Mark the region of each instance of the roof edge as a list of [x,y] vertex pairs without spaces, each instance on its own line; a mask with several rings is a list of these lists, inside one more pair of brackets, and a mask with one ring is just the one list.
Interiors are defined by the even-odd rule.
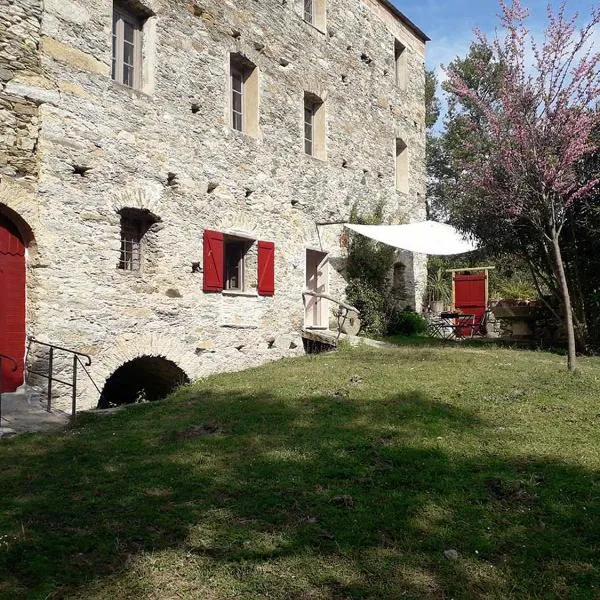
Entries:
[[419,39],[425,43],[431,41],[431,39],[405,15],[395,6],[394,6],[390,0],[378,0],[381,4],[385,6],[388,10],[413,32]]

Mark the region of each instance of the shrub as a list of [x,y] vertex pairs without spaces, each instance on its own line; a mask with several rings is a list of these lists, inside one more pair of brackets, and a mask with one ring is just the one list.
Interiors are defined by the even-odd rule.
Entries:
[[352,279],[348,285],[346,291],[347,296],[352,305],[359,310],[362,331],[369,334],[382,335],[386,333],[387,326],[386,319],[386,298],[381,292],[367,283],[359,279]]
[[388,333],[393,335],[394,334],[406,335],[410,336],[425,332],[427,328],[427,323],[425,319],[408,307],[403,310],[397,309],[393,311],[390,317],[388,327]]
[[[388,317],[390,313],[390,276],[394,261],[395,249],[350,231],[346,269],[346,274],[349,283],[346,289],[347,301],[359,310],[363,332],[368,334],[383,335],[387,333],[388,323]],[[381,224],[383,220],[384,204],[379,202],[372,210],[371,214],[359,214],[357,205],[352,208],[350,220],[354,223],[369,224]]]

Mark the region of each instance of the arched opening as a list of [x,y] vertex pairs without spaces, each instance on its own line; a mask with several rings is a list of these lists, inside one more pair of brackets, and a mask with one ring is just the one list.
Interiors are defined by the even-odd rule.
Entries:
[[182,384],[189,383],[189,379],[184,371],[173,362],[163,357],[153,356],[141,356],[121,365],[106,381],[99,400],[98,408],[108,408],[122,405],[163,399]]
[[23,382],[26,327],[26,269],[25,254],[26,242],[17,225],[4,211],[0,211],[0,354],[3,355],[0,361],[0,392],[14,392]]

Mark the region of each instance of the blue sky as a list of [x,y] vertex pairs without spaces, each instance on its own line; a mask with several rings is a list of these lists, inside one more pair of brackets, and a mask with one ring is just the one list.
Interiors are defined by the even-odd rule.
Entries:
[[[457,56],[465,56],[469,46],[474,37],[473,29],[478,28],[492,37],[499,22],[498,15],[500,11],[498,0],[391,0],[395,5],[412,21],[431,38],[427,48],[427,68],[435,70],[439,82],[445,77],[440,65],[446,65]],[[521,0],[530,10],[530,28],[537,38],[544,31],[547,22],[546,11],[548,0]],[[598,0],[567,0],[567,15],[579,13],[581,19],[587,21],[593,7],[597,5]],[[442,117],[436,126],[436,130],[441,130],[446,104],[440,89],[438,95],[442,101]],[[554,0],[550,0],[553,6],[557,8],[561,2]]]
[[[446,64],[456,56],[465,54],[470,42],[473,38],[473,28],[478,27],[483,31],[491,34],[498,23],[499,6],[497,0],[392,0],[401,11],[427,34],[432,40],[428,45],[427,63],[429,68],[438,69],[440,64]],[[532,30],[543,31],[545,25],[547,0],[521,0],[530,9]],[[588,17],[593,6],[597,5],[598,0],[567,0],[567,14],[579,12],[582,17]],[[558,6],[559,2],[553,1],[553,6]]]

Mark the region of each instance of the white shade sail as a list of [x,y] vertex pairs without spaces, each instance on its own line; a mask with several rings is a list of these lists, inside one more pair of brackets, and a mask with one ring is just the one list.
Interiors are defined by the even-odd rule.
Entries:
[[447,224],[433,221],[426,221],[401,225],[368,225],[348,224],[344,225],[353,231],[377,241],[394,247],[413,252],[431,255],[455,255],[473,251],[477,249],[477,244],[467,238],[455,228]]

